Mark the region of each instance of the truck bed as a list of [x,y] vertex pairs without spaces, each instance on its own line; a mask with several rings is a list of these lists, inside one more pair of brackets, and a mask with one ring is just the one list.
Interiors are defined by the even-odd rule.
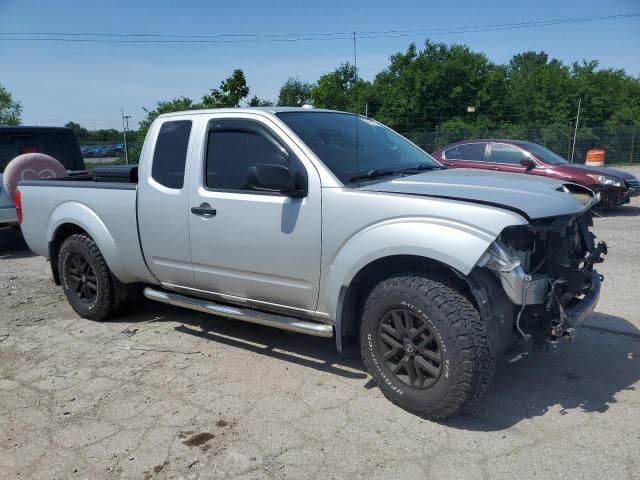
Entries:
[[139,239],[137,219],[137,184],[121,182],[102,182],[75,177],[69,177],[60,179],[22,181],[19,185],[22,199],[23,221],[21,227],[28,245],[35,253],[49,258],[49,239],[55,238],[56,231],[67,223],[77,225],[87,231],[92,231],[96,242],[115,275],[123,282],[147,282],[156,283],[145,264]]

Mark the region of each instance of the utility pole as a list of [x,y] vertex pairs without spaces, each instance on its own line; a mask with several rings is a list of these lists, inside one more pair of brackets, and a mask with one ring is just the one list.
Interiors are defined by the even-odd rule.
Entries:
[[128,123],[128,119],[131,118],[131,115],[125,115],[123,111],[123,108],[121,106],[121,112],[123,127],[124,148],[125,152],[125,161],[127,165],[129,163],[128,158],[128,146],[127,141]]
[[357,69],[357,47],[356,42],[357,40],[356,33],[354,30],[353,35],[353,56],[354,60],[355,76],[356,81],[357,79],[358,74]]
[[577,112],[575,128],[574,133],[573,143],[570,162],[573,163],[575,150],[575,146],[579,119],[581,103],[581,98],[580,96],[579,100]]

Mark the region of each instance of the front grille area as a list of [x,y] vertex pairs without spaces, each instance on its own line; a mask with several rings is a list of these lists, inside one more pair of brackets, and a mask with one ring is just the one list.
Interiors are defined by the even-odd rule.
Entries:
[[625,180],[626,186],[629,188],[640,188],[640,181],[636,178],[632,178],[634,179]]

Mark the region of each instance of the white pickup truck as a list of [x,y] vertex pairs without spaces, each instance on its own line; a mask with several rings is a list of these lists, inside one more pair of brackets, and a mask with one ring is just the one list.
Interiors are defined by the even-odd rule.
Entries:
[[31,250],[50,259],[53,276],[80,317],[102,321],[116,314],[136,286],[142,286],[147,299],[311,335],[335,337],[339,351],[350,338],[359,342],[365,365],[386,396],[402,407],[430,419],[447,418],[481,395],[490,383],[498,356],[518,338],[532,339],[539,344],[573,336],[577,326],[591,313],[599,297],[601,278],[593,267],[607,250],[589,231],[592,207],[598,198],[587,188],[532,176],[461,169],[448,170],[402,136],[368,118],[332,111],[284,108],[185,111],[161,116],[152,124],[142,149],[139,167],[123,167],[121,182],[100,172],[93,179],[69,178],[21,182],[16,197],[23,233]]

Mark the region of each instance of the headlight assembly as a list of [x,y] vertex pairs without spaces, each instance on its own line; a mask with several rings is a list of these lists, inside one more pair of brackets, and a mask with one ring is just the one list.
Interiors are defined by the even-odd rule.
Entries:
[[586,174],[588,176],[601,185],[608,186],[620,187],[624,187],[624,182],[618,179],[604,175],[594,174]]

